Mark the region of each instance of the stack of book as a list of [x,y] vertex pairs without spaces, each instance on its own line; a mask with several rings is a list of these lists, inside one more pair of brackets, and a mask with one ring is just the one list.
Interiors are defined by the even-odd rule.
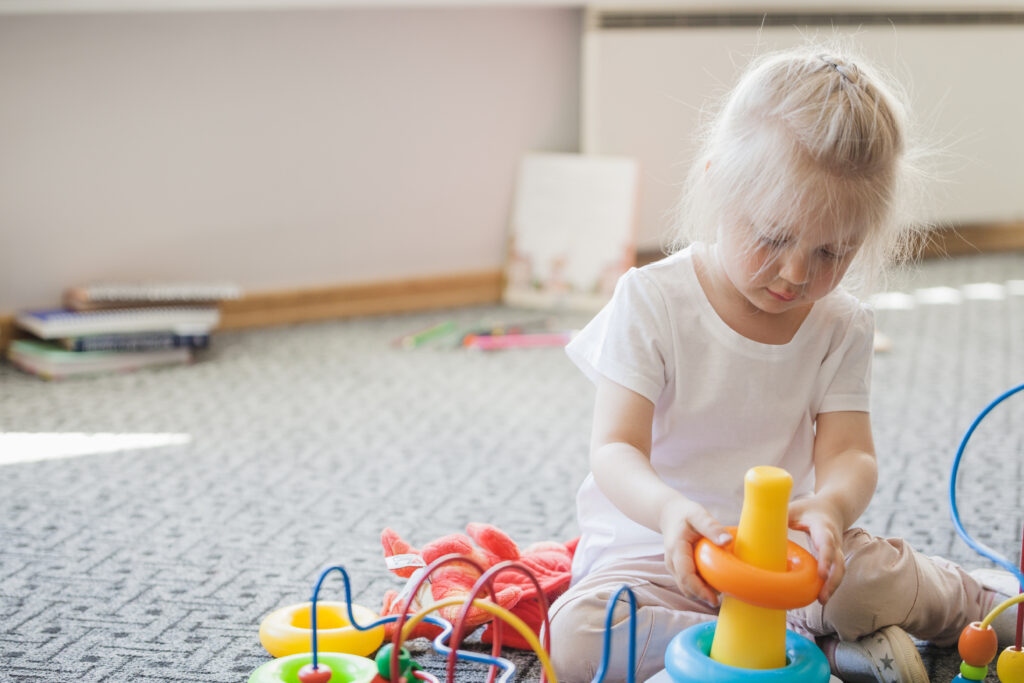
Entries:
[[145,367],[186,363],[192,360],[194,352],[208,347],[211,333],[220,321],[218,304],[221,300],[239,298],[240,292],[236,286],[223,284],[139,284],[99,285],[71,289],[66,292],[64,308],[22,311],[15,316],[15,324],[26,336],[12,341],[8,353],[9,360],[21,369],[50,379],[82,374],[132,370]]

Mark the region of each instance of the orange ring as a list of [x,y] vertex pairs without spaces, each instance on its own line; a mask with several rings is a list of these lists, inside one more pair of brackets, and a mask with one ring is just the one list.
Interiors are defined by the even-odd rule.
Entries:
[[[695,561],[699,574],[716,590],[753,605],[772,609],[787,610],[805,606],[815,600],[823,583],[817,572],[817,561],[808,551],[789,540],[787,547],[787,569],[783,571],[774,571],[756,567],[737,558],[733,552],[733,541],[723,547],[717,546],[706,539],[701,539],[696,546]],[[736,527],[729,527],[730,531],[735,538]]]

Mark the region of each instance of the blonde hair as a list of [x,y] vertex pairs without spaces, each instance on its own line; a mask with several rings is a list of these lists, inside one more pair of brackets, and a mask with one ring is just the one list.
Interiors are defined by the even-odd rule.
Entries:
[[915,216],[923,171],[916,167],[908,138],[909,113],[904,92],[895,82],[863,61],[846,56],[835,47],[811,46],[764,55],[754,60],[704,132],[702,147],[691,169],[686,190],[679,204],[672,250],[696,240],[712,242],[724,220],[748,221],[763,235],[822,219],[857,235],[861,245],[844,283],[853,290],[869,289],[891,264],[905,262],[916,254],[924,224]]

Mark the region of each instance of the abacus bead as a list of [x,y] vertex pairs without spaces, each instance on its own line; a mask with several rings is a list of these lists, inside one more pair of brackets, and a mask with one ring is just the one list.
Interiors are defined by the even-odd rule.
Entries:
[[962,676],[969,681],[982,681],[986,678],[988,671],[988,666],[972,666],[965,661],[961,663],[960,670]]
[[315,670],[311,663],[304,666],[298,671],[298,678],[301,683],[327,683],[331,680],[332,672],[329,666],[319,661],[318,666]]
[[[375,659],[380,677],[386,680],[390,680],[390,664],[391,660],[392,644],[386,643],[376,654]],[[412,663],[410,653],[403,647],[399,649],[398,668],[400,676],[406,675]]]
[[1024,683],[1024,651],[1018,650],[1011,646],[1007,648],[1001,653],[997,662],[997,673],[1002,683]]
[[982,622],[972,622],[963,629],[958,641],[958,651],[964,662],[974,667],[986,667],[995,657],[998,651],[998,638],[994,629],[989,626],[984,629],[980,628]]

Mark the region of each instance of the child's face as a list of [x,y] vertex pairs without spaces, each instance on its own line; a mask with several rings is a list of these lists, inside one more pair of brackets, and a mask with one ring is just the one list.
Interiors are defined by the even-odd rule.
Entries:
[[860,239],[848,229],[827,225],[808,225],[797,228],[779,229],[760,228],[747,221],[737,220],[723,227],[720,237],[720,255],[724,271],[735,288],[756,309],[769,314],[779,314],[812,304],[832,291],[841,281],[858,250]]

